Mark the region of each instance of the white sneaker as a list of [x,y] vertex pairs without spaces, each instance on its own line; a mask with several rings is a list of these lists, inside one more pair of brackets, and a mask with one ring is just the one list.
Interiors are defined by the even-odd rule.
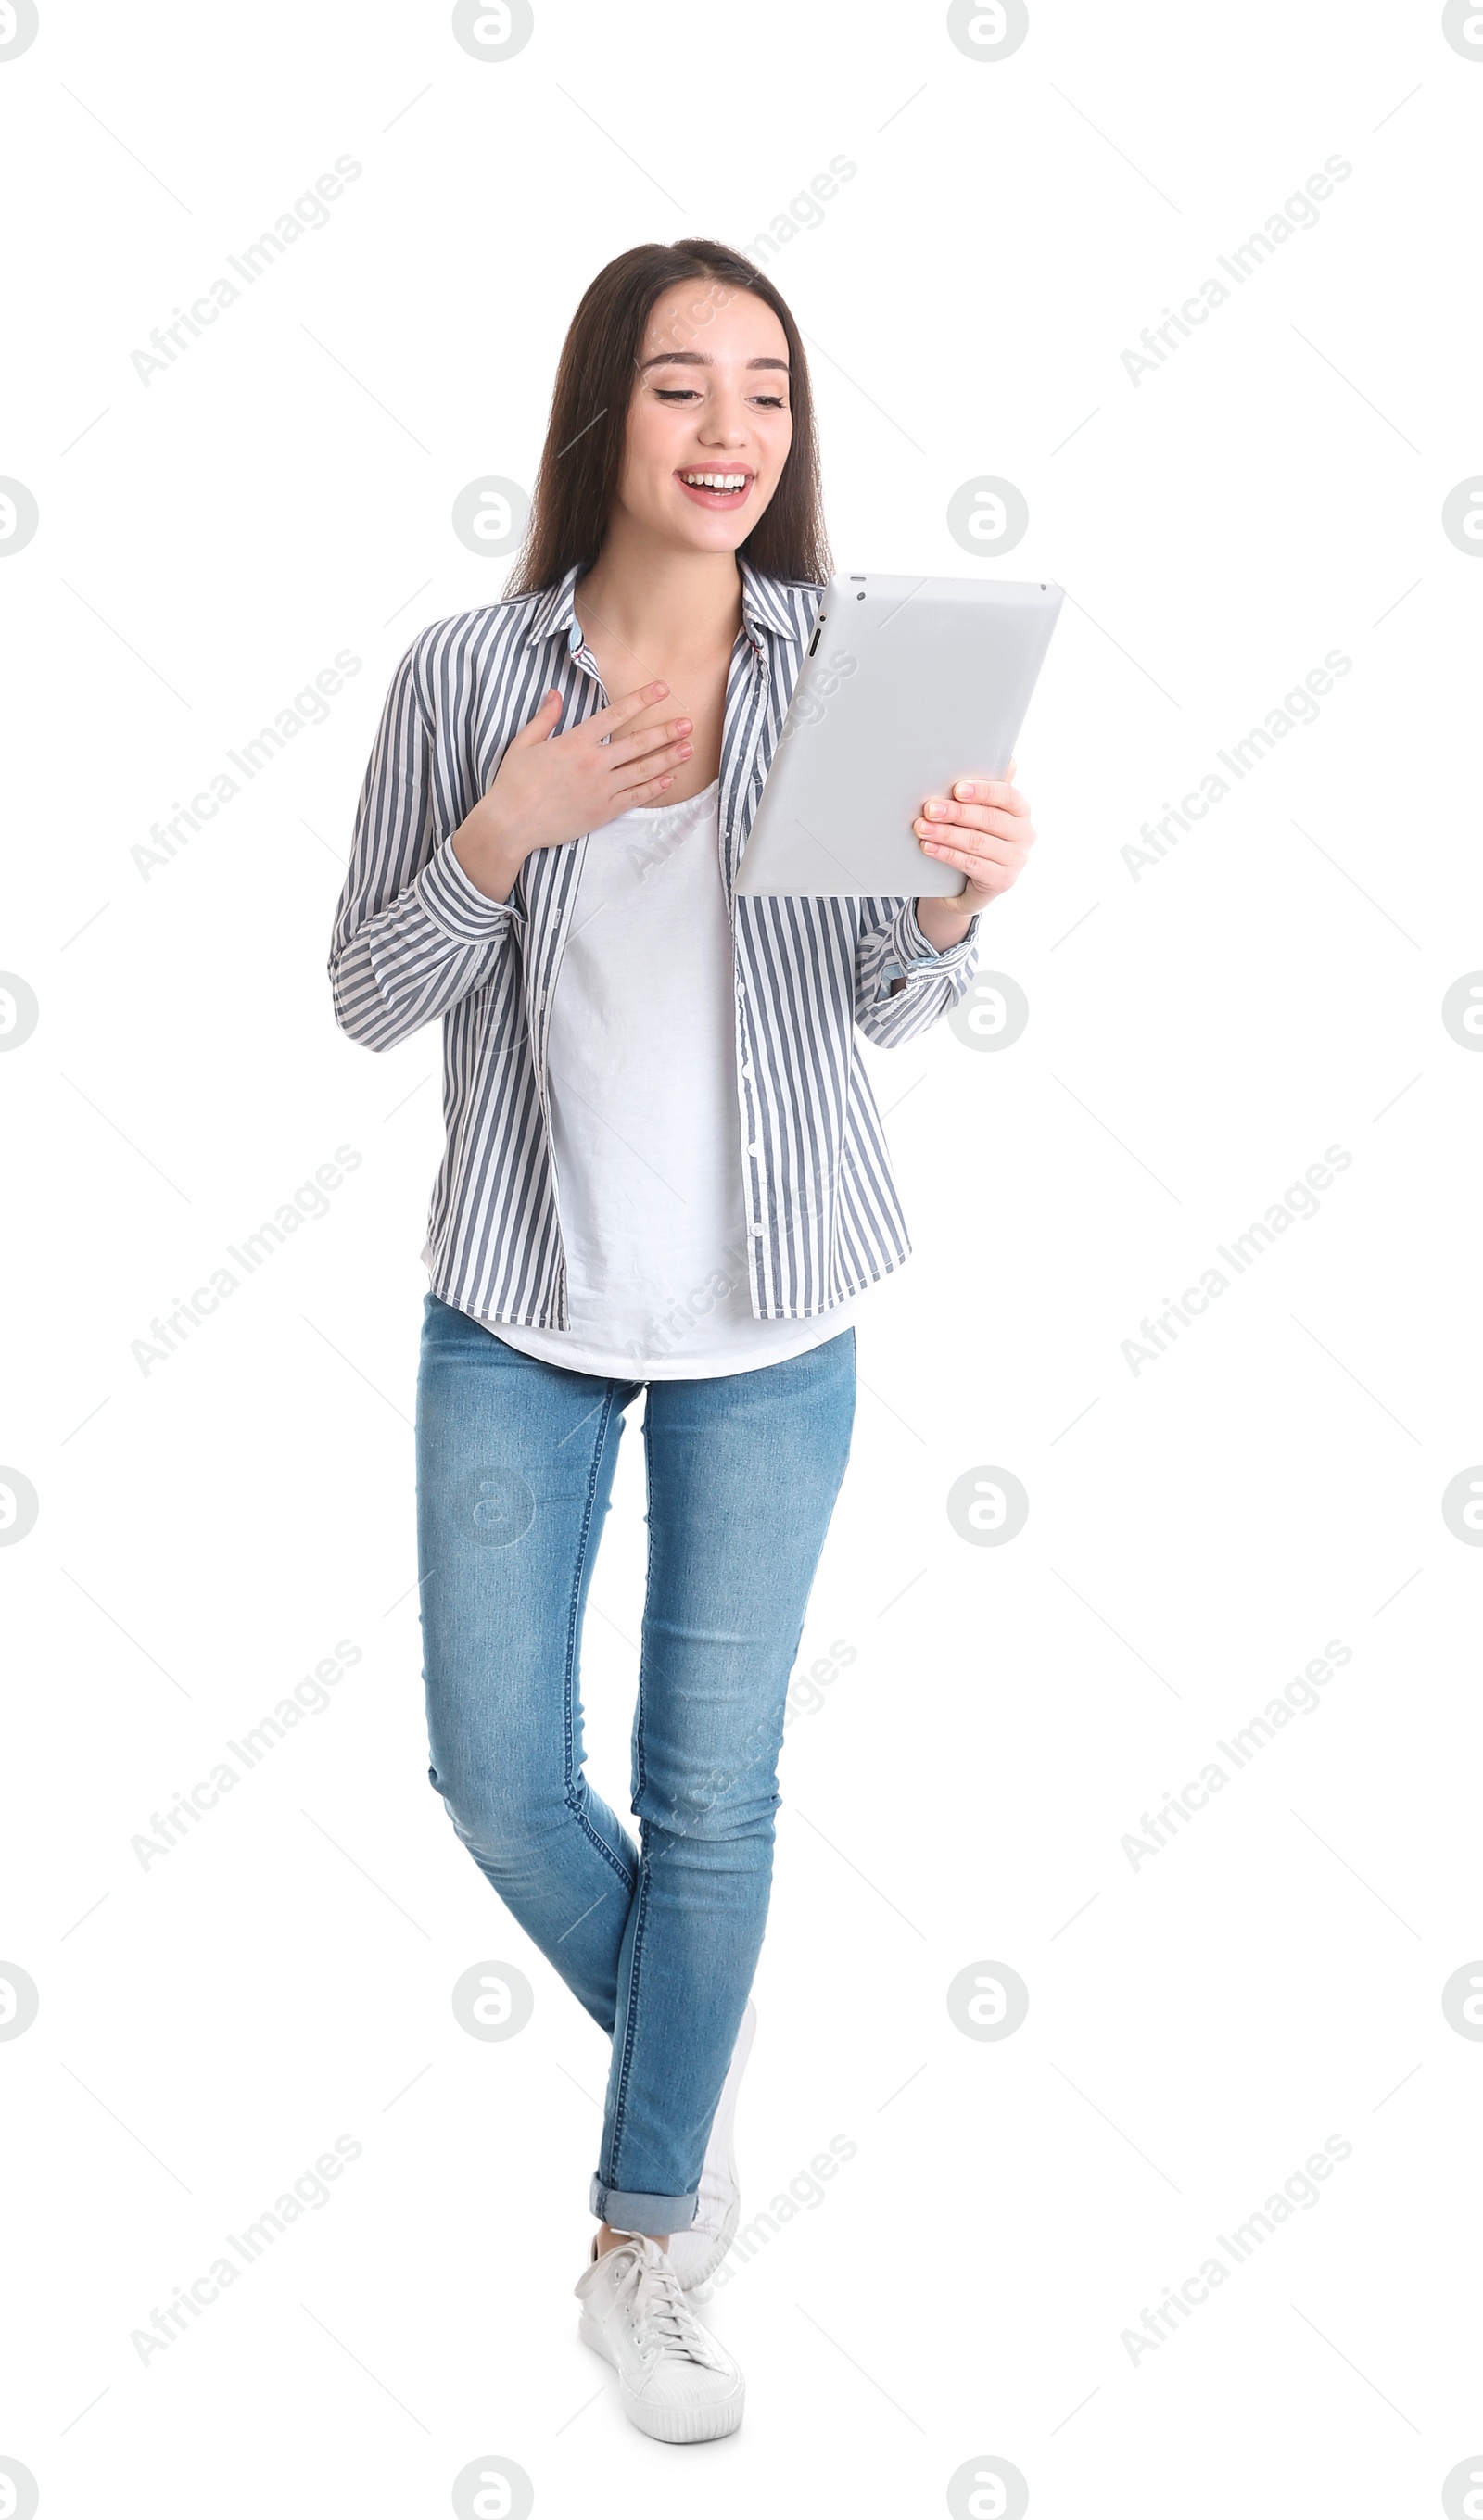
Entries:
[[734,2147],[735,2113],[740,2086],[756,2031],[756,2006],[748,2001],[739,2031],[708,2141],[699,2183],[697,2218],[689,2228],[671,2236],[669,2256],[684,2291],[693,2292],[705,2285],[729,2250],[740,2221],[740,2192]]
[[580,2336],[618,2370],[623,2408],[636,2427],[654,2440],[678,2444],[714,2440],[733,2433],[742,2422],[745,2384],[738,2365],[691,2311],[664,2251],[653,2239],[633,2235],[599,2255],[595,2239],[593,2260],[574,2288],[581,2305]]

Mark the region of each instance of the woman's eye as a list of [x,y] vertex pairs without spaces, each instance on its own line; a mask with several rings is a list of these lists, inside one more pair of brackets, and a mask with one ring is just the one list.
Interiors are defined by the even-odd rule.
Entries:
[[[656,399],[671,404],[701,398],[696,388],[666,388],[654,387],[653,391]],[[786,408],[785,395],[780,394],[755,396],[751,398],[759,407],[782,411]]]

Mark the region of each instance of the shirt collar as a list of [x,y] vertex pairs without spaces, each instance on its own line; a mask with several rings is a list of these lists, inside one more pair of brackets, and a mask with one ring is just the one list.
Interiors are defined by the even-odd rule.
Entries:
[[[759,571],[742,556],[738,560],[742,588],[743,620],[754,648],[761,652],[759,633],[765,632],[797,644],[802,634],[794,621],[782,582]],[[525,645],[531,648],[560,635],[569,652],[575,652],[583,643],[573,605],[573,591],[582,572],[580,564],[572,564],[558,584],[539,593]]]
[[566,645],[574,650],[582,643],[572,600],[573,590],[581,571],[578,564],[573,564],[557,585],[541,592],[536,600],[526,646],[532,647],[560,634]]
[[738,560],[743,590],[743,616],[752,627],[759,627],[797,645],[802,634],[787,601],[783,582],[756,570],[743,555]]

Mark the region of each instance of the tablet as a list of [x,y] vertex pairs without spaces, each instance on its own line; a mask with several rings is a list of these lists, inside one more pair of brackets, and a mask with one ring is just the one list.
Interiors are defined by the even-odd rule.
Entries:
[[1005,777],[1064,596],[1056,584],[862,574],[831,577],[753,821],[735,888],[743,895],[952,897],[966,888],[963,873],[926,857],[911,828],[925,799],[967,776]]

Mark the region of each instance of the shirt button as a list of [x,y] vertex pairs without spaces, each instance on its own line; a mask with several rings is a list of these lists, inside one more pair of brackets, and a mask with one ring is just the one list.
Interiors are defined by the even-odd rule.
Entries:
[[577,652],[582,644],[582,633],[579,625],[573,624],[569,630],[567,636],[568,649],[573,652]]
[[749,1081],[753,1079],[755,1074],[754,1066],[749,1062],[743,1062],[741,1071],[743,1078]]
[[749,1155],[754,1156],[758,1155],[762,1152],[761,1141],[755,1141],[748,1144],[746,1150]]

